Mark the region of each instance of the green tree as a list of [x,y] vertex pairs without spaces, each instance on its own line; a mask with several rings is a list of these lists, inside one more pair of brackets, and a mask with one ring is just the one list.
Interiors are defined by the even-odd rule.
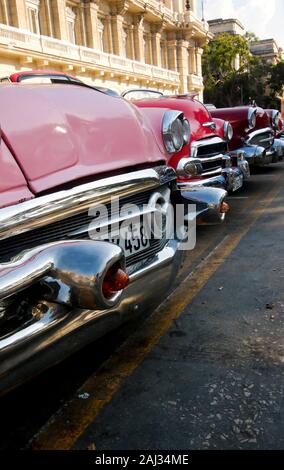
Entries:
[[203,59],[203,71],[205,88],[204,93],[205,102],[210,102],[215,104],[219,107],[226,106],[233,106],[247,104],[254,99],[258,105],[267,107],[271,101],[271,97],[266,96],[267,85],[271,67],[265,62],[251,55],[249,48],[249,40],[255,40],[255,36],[251,32],[248,38],[239,36],[235,36],[225,33],[213,39],[205,48]]
[[284,89],[284,61],[282,61],[277,64],[272,66],[271,68],[270,75],[270,88],[273,96],[274,95],[283,95]]
[[256,36],[255,33],[248,31],[247,31],[244,36],[246,40],[250,43],[252,42],[259,41],[259,37]]
[[216,84],[229,78],[236,73],[236,59],[238,62],[238,71],[242,71],[246,69],[250,61],[250,53],[248,43],[244,38],[238,35],[232,35],[225,33],[218,36],[211,41],[204,47],[203,62],[203,71],[206,79],[214,81]]

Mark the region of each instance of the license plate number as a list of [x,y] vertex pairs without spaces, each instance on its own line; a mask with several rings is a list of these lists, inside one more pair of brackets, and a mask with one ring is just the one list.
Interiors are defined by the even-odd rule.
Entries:
[[132,222],[125,226],[120,227],[120,232],[119,236],[109,239],[110,242],[115,243],[121,247],[124,251],[126,258],[137,253],[144,251],[150,247],[150,241],[147,235],[147,231],[142,223],[136,223]]

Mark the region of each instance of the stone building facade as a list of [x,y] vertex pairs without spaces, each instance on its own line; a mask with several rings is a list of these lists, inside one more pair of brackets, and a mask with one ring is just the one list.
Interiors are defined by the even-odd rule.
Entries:
[[276,64],[282,60],[282,55],[283,51],[272,37],[271,39],[266,39],[262,40],[254,41],[250,44],[250,52],[254,55],[264,60],[269,63]]
[[161,89],[167,92],[178,91],[182,93],[189,91],[197,91],[202,98],[203,85],[202,74],[202,48],[211,37],[207,23],[200,18],[201,6],[200,0],[187,1],[177,0],[94,0],[0,0],[0,77],[8,75],[16,71],[39,68],[65,71],[78,77],[89,83],[110,87],[119,92],[130,87],[141,87]]
[[210,32],[215,35],[226,33],[232,34],[233,35],[237,35],[244,36],[246,32],[244,27],[240,21],[239,20],[230,18],[228,19],[217,18],[217,19],[210,20],[208,21]]

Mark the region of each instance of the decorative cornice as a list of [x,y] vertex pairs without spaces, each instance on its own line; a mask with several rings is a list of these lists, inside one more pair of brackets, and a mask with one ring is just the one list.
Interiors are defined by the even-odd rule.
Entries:
[[121,16],[125,15],[128,10],[130,5],[128,1],[124,0],[120,0],[116,2],[111,2],[111,15],[121,15]]

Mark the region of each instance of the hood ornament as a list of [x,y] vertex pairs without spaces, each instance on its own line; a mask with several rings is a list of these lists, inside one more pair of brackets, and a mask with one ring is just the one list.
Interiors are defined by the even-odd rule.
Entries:
[[206,128],[210,128],[212,130],[216,130],[217,127],[215,122],[211,121],[212,122],[207,122],[202,124],[202,126]]

